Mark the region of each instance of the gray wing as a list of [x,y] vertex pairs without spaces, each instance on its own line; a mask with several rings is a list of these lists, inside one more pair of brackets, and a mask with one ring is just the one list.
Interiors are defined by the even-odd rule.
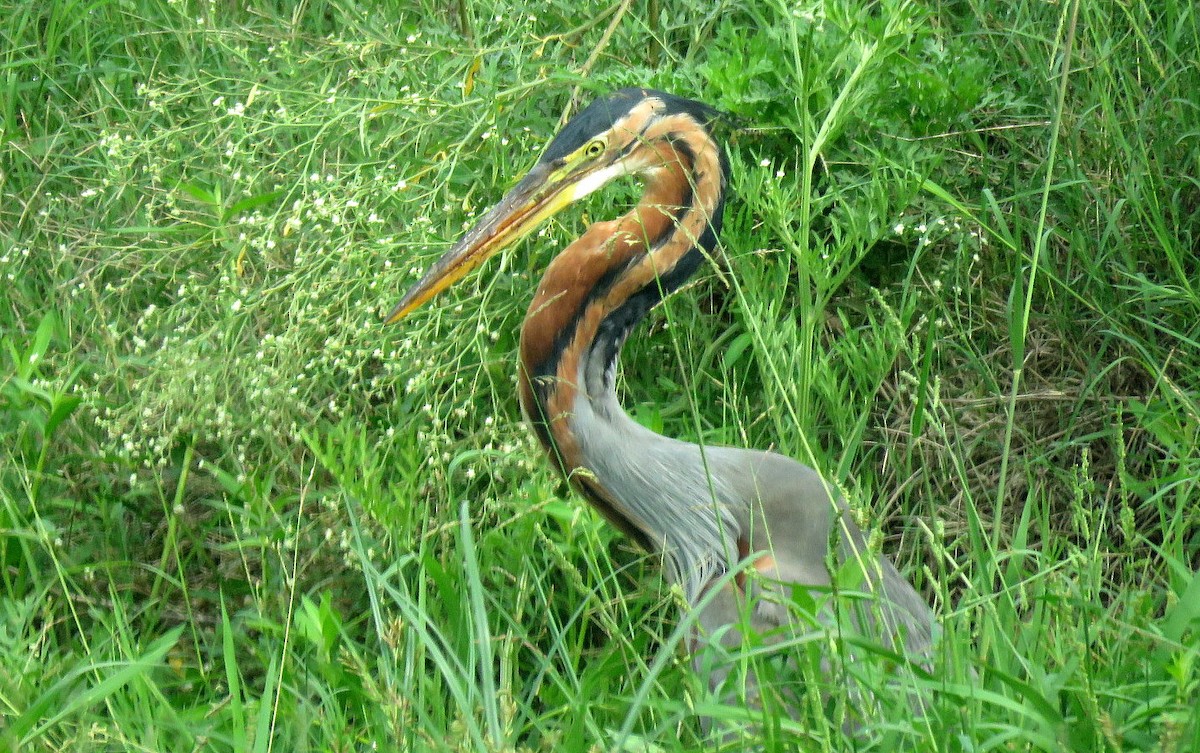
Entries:
[[[725,683],[732,669],[728,664],[743,642],[741,628],[747,624],[769,644],[793,641],[798,637],[837,627],[840,634],[852,632],[924,665],[928,663],[936,625],[935,615],[924,600],[886,557],[871,553],[844,500],[831,492],[815,470],[777,454],[728,448],[709,458],[727,478],[739,479],[733,493],[746,502],[738,519],[740,552],[751,557],[759,576],[726,581],[718,592],[701,595],[694,646],[696,667],[715,689]],[[813,586],[818,614],[802,615],[793,594],[796,587]],[[758,678],[751,676],[740,680],[738,690],[747,703],[758,703]],[[837,570],[838,593],[831,591],[830,562]],[[836,557],[828,557],[831,542],[836,546]],[[821,668],[828,674],[830,665],[825,659]]]
[[827,587],[831,585],[829,547],[835,541],[837,550],[832,562],[838,571],[838,589],[869,595],[870,599],[847,597],[846,601],[860,604],[864,608],[851,610],[857,630],[871,640],[916,657],[929,652],[936,618],[926,602],[885,556],[871,552],[845,501],[834,493],[814,470],[794,460],[774,453],[732,450],[725,462],[732,460],[743,467],[726,477],[741,479],[735,493],[747,500],[745,517],[740,519],[739,550],[746,554],[760,554],[754,565],[761,575],[758,594],[749,594],[760,601],[753,613],[765,629],[787,623],[786,606],[793,585]]

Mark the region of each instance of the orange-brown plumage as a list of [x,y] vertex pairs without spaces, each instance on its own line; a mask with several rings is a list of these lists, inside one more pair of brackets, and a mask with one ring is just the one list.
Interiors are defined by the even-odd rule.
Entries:
[[[679,287],[717,247],[728,169],[723,153],[706,129],[717,113],[701,103],[650,90],[626,89],[592,103],[562,129],[529,172],[451,248],[403,298],[390,318],[399,319],[570,203],[625,175],[640,175],[646,186],[639,204],[618,219],[594,224],[551,262],[536,291],[521,332],[519,383],[521,407],[556,468],[607,518],[656,554],[698,613],[692,648],[700,655],[716,643],[719,657],[740,644],[747,621],[768,643],[824,624],[840,632],[847,626],[873,635],[887,647],[927,656],[934,626],[932,611],[886,558],[871,554],[844,501],[816,471],[788,457],[751,449],[693,444],[657,434],[633,420],[622,409],[614,385],[617,360],[627,334],[663,297]],[[845,610],[824,605],[817,616],[795,613],[794,587],[830,587],[832,561],[840,581],[856,582],[879,600],[847,602]],[[710,673],[714,687],[725,681],[729,665]]]
[[[639,204],[619,219],[594,223],[550,263],[535,293],[521,330],[519,392],[522,408],[556,467],[603,515],[629,535],[644,541],[645,526],[589,476],[571,419],[576,401],[588,386],[580,383],[581,362],[599,339],[603,322],[642,288],[659,285],[659,278],[694,248],[720,202],[724,179],[718,150],[705,134],[695,134],[696,122],[683,116],[663,119],[643,132],[628,158],[645,175],[645,191]],[[634,120],[646,115],[635,111]],[[601,285],[609,277],[607,291]]]

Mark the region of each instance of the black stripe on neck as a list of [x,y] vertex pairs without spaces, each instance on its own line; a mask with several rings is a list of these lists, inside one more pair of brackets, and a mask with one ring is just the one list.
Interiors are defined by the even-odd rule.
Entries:
[[[673,267],[652,279],[609,313],[602,321],[593,342],[584,346],[590,359],[596,359],[604,365],[605,380],[610,380],[623,343],[630,332],[650,311],[694,274],[707,255],[715,251],[722,225],[726,183],[729,172],[728,158],[718,144],[719,184],[716,202],[703,232],[691,249],[681,256]],[[557,386],[558,368],[566,349],[572,341],[584,313],[592,303],[606,295],[617,281],[646,255],[638,255],[623,264],[606,271],[582,300],[567,325],[556,335],[549,355],[528,374],[538,415],[528,416],[539,439],[557,457],[552,435],[548,426],[551,417],[545,415],[545,407]],[[695,191],[691,181],[678,207],[672,213],[672,220],[658,238],[648,239],[648,254],[653,254],[680,230],[680,220],[694,209]],[[683,138],[668,134],[668,139],[676,150],[694,166],[696,156]],[[578,375],[567,375],[573,381]]]
[[[708,224],[696,244],[679,259],[674,267],[653,279],[607,315],[601,323],[596,337],[591,346],[591,357],[599,360],[604,366],[605,379],[610,381],[624,341],[635,326],[668,295],[676,290],[693,275],[702,263],[706,255],[711,255],[716,248],[723,218],[724,200],[724,191],[722,187]],[[658,244],[663,244],[670,235],[670,231]],[[672,232],[679,232],[677,222]],[[606,383],[605,388],[612,386]]]

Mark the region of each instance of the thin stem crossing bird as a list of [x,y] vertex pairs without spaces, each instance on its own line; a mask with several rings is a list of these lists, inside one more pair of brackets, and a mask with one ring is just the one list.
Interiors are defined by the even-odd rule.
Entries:
[[[551,460],[581,495],[618,527],[663,559],[670,580],[680,585],[689,603],[700,611],[691,647],[699,658],[707,645],[737,646],[746,625],[765,633],[794,624],[794,587],[829,588],[833,583],[830,564],[871,596],[846,612],[854,629],[894,651],[922,658],[928,653],[935,621],[932,611],[887,558],[870,552],[844,501],[812,468],[770,451],[693,444],[662,436],[634,422],[621,407],[614,384],[620,351],[628,335],[653,307],[690,277],[717,246],[729,174],[728,158],[708,130],[719,113],[705,104],[656,91],[634,87],[598,99],[569,121],[526,175],[407,292],[388,320],[402,319],[503,248],[516,242],[563,208],[622,176],[641,176],[646,189],[639,203],[619,219],[595,223],[551,261],[536,291],[520,333],[519,393],[522,410]],[[738,577],[721,577],[742,566]],[[817,620],[831,621],[828,609]]]

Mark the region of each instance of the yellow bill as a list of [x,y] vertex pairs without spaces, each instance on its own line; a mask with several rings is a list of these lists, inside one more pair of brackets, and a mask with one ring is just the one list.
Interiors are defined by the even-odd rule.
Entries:
[[545,220],[554,215],[581,195],[574,188],[582,175],[557,176],[551,165],[539,163],[491,209],[405,293],[401,301],[387,317],[387,324],[399,321],[473,270],[486,260],[530,233]]

